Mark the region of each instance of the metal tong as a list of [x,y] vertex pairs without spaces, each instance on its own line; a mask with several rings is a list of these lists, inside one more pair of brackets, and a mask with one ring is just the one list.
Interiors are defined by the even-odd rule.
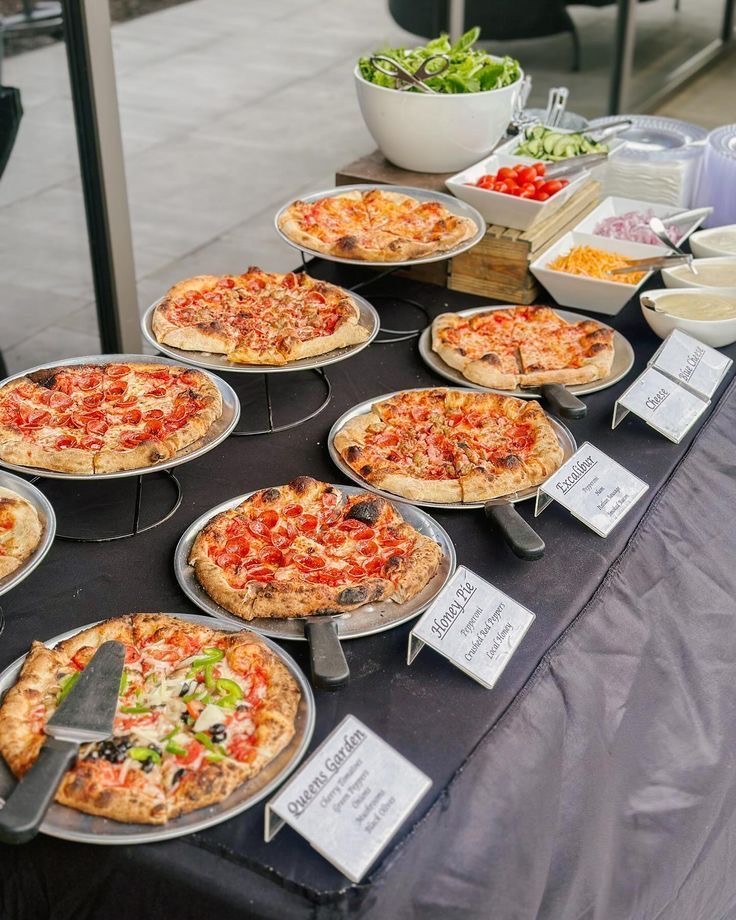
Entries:
[[640,271],[645,271],[647,272],[667,268],[684,263],[691,265],[693,258],[692,254],[688,253],[670,252],[659,256],[636,260],[630,260],[627,265],[620,268],[612,269],[606,273],[610,275],[627,274]]
[[608,160],[608,153],[592,153],[569,158],[559,162],[550,164],[545,164],[545,170],[544,179],[558,178],[574,174],[589,169]]
[[[396,88],[400,91],[414,87],[424,93],[433,94],[438,94],[423,81],[429,77],[437,76],[445,71],[449,65],[449,58],[446,54],[438,53],[425,59],[413,73],[408,71],[392,58],[385,55],[374,55],[371,59],[371,64],[381,73],[396,80]],[[429,67],[433,61],[441,61],[441,65],[434,67]]]
[[547,109],[544,118],[544,125],[549,128],[556,128],[563,116],[565,111],[570,90],[566,87],[554,87],[549,90]]

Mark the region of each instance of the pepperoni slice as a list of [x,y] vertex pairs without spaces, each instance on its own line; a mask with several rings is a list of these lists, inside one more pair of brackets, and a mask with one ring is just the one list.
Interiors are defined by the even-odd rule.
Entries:
[[85,391],[93,389],[101,382],[101,376],[95,375],[89,375],[87,376],[80,376],[75,378],[75,382],[79,389]]
[[107,366],[106,371],[108,377],[117,378],[126,376],[131,370],[130,366],[123,364],[112,364]]
[[322,304],[326,304],[326,299],[321,293],[314,291],[307,293],[306,298],[307,302],[312,303]]
[[397,434],[393,432],[385,432],[375,437],[375,443],[380,446],[398,446],[400,440]]
[[123,448],[130,449],[138,446],[143,441],[147,439],[146,433],[132,432],[124,432],[120,438],[120,443]]
[[345,531],[352,531],[362,529],[366,526],[362,522],[354,519],[346,519],[343,523],[339,525],[338,529]]
[[151,378],[162,381],[167,381],[170,379],[171,375],[170,371],[165,368],[161,368],[146,374]]
[[298,280],[295,274],[289,271],[284,277],[282,281],[282,285],[287,288],[292,289],[297,286]]
[[313,532],[317,529],[319,521],[315,515],[305,514],[296,522],[297,528],[304,533],[309,533]]
[[130,408],[136,406],[137,402],[136,398],[131,396],[126,399],[116,401],[113,407],[121,409],[126,408]]
[[77,441],[75,437],[69,436],[63,436],[59,437],[55,443],[55,449],[62,450],[72,448],[77,446]]
[[162,435],[164,426],[162,420],[154,419],[145,423],[145,431],[151,436],[158,437]]
[[225,546],[225,550],[230,553],[240,556],[247,556],[250,551],[250,545],[247,540],[241,537],[228,540]]
[[145,396],[155,397],[159,398],[165,396],[167,391],[165,387],[154,387],[154,388],[146,392]]
[[367,573],[363,567],[356,564],[352,564],[347,570],[347,574],[352,578],[361,578],[365,577]]
[[271,580],[274,573],[269,569],[261,566],[259,567],[253,568],[248,571],[248,579],[262,580],[265,577]]
[[[69,408],[73,404],[73,400],[67,395],[57,391],[49,392],[49,398],[48,402],[51,407],[59,409]],[[96,398],[94,397],[85,397],[85,404],[87,399]]]
[[341,513],[339,509],[335,509],[321,515],[321,520],[323,525],[330,527],[337,523],[341,518]]
[[347,538],[345,534],[338,531],[334,531],[325,535],[323,539],[326,545],[337,547],[342,545],[346,542]]
[[91,434],[104,435],[109,428],[108,423],[103,419],[97,419],[90,421],[87,425],[87,432]]
[[355,540],[360,542],[372,540],[375,536],[375,531],[369,527],[365,527],[359,531],[356,531],[353,536]]
[[192,410],[188,404],[182,403],[176,405],[170,415],[171,421],[184,422]]
[[325,567],[325,561],[322,557],[314,555],[295,555],[292,560],[298,567],[304,571],[308,571]]
[[160,409],[154,409],[143,413],[143,418],[146,420],[161,420],[164,416],[164,412]]
[[88,435],[81,439],[80,445],[83,449],[90,450],[100,450],[104,443],[102,439],[93,435]]
[[[114,400],[123,395],[128,388],[126,383],[120,379],[106,386],[105,395],[105,400]],[[132,403],[135,404],[135,399]]]
[[378,551],[378,544],[373,540],[366,540],[368,541],[361,542],[357,544],[357,549],[360,554],[364,556],[374,556]]
[[249,529],[253,535],[269,543],[271,538],[270,530],[264,523],[259,520],[256,520],[249,522]]
[[32,410],[27,413],[25,420],[25,425],[28,427],[39,428],[51,421],[52,416],[49,412],[42,410]]
[[138,409],[132,409],[125,412],[122,417],[122,423],[128,425],[136,425],[142,420],[142,412]]
[[292,544],[294,537],[283,527],[271,533],[271,541],[273,546],[281,550],[285,549]]
[[229,568],[227,567],[237,568],[240,563],[239,557],[233,553],[227,552],[222,552],[216,556],[215,561],[218,566],[222,568]]
[[322,494],[321,500],[322,504],[326,507],[335,507],[338,502],[338,495],[333,491],[327,491]]
[[278,514],[273,510],[269,509],[262,512],[258,515],[258,521],[262,522],[269,530],[273,528],[277,525],[279,519]]
[[200,383],[200,379],[199,374],[195,371],[186,371],[180,376],[180,381],[189,386],[197,385]]
[[280,566],[284,564],[284,556],[278,549],[272,548],[263,551],[260,555],[260,561],[265,564],[277,566]]
[[303,511],[302,505],[297,504],[290,504],[285,506],[283,510],[283,514],[288,517],[297,517],[301,515]]
[[383,566],[383,561],[379,558],[375,558],[368,561],[365,565],[365,570],[367,574],[376,574],[382,570]]
[[221,278],[218,282],[218,286],[229,288],[233,288],[235,285],[235,280],[231,277]]

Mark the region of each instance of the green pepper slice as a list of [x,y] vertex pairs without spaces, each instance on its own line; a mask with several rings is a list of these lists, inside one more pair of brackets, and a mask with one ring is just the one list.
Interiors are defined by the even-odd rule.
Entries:
[[161,755],[149,747],[131,747],[128,752],[128,756],[137,761],[144,762],[151,760],[155,763],[161,763]]
[[121,712],[127,714],[135,714],[148,713],[152,710],[148,707],[140,705],[133,705],[131,706],[127,706],[121,707]]
[[57,704],[61,704],[75,685],[81,673],[78,671],[66,676],[61,683],[61,690],[58,699]]

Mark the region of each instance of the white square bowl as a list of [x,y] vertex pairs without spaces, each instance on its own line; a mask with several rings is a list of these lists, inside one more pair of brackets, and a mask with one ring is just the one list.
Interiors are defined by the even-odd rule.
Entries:
[[[603,183],[605,188],[605,183],[610,161],[626,146],[626,142],[620,138],[613,138],[606,142],[609,148],[608,160],[593,167],[589,172],[590,177]],[[540,161],[524,155],[513,153],[520,142],[518,136],[512,138],[495,150],[496,155],[513,157],[518,162],[529,164]],[[573,158],[567,158],[561,161],[541,161],[550,166],[555,162],[566,162]],[[574,133],[572,132],[560,132],[564,133]]]
[[552,214],[579,189],[589,174],[586,170],[571,178],[568,185],[543,202],[519,198],[512,195],[480,188],[467,183],[474,183],[485,174],[494,174],[502,167],[512,167],[521,163],[528,165],[538,162],[528,158],[503,156],[495,154],[479,162],[446,180],[446,186],[456,197],[467,202],[477,209],[488,223],[523,231],[528,229],[534,224]]
[[[664,284],[667,288],[685,288],[724,287],[736,289],[736,256],[695,259],[696,274],[689,272],[686,265],[674,266],[669,269],[662,269],[662,277]],[[711,270],[726,267],[729,271],[732,277],[716,279],[712,276]]]
[[637,285],[586,277],[553,270],[546,266],[558,256],[568,252],[576,246],[590,246],[631,259],[650,258],[665,254],[667,248],[612,239],[571,231],[566,234],[539,256],[530,266],[531,271],[559,305],[611,315],[617,314],[653,272],[646,272]]
[[[594,234],[594,230],[600,221],[616,216],[621,216],[633,211],[644,213],[650,211],[665,222],[668,217],[682,210],[673,206],[616,196],[608,196],[572,229],[582,233]],[[705,215],[692,221],[688,224],[679,225],[684,233],[677,242],[681,244],[700,226],[705,218]],[[611,237],[601,237],[605,239]]]

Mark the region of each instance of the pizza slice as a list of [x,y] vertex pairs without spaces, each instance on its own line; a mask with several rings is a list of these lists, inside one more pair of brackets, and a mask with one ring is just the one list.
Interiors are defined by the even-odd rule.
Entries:
[[0,579],[12,573],[32,554],[41,539],[43,528],[37,512],[29,502],[10,489],[0,487]]

